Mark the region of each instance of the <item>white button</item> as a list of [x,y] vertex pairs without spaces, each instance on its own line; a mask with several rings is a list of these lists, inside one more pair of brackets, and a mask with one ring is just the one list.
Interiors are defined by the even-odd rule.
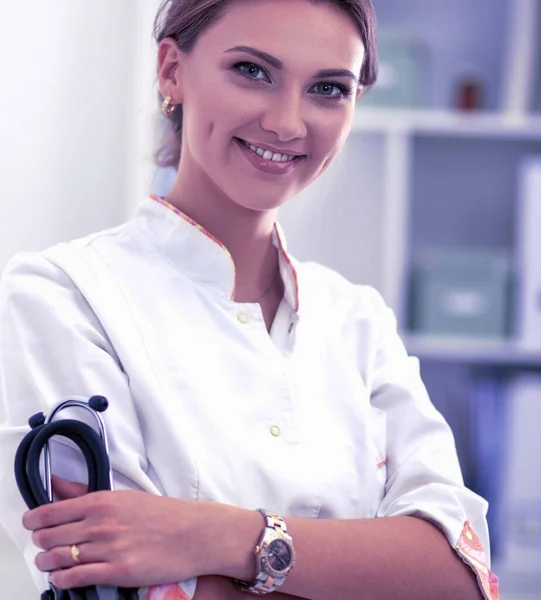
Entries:
[[248,313],[244,312],[239,312],[237,316],[238,319],[240,323],[244,324],[248,324],[250,321],[250,317]]
[[275,425],[271,425],[270,429],[270,433],[275,437],[276,437],[280,436],[281,432],[280,428],[278,425],[274,424]]

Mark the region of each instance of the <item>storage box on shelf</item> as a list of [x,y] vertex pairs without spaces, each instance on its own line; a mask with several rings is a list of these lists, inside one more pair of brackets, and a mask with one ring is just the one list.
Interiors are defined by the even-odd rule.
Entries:
[[399,29],[394,31],[380,28],[378,32],[378,53],[379,71],[377,81],[369,93],[363,100],[363,104],[371,106],[416,107],[425,106],[428,98],[429,84],[427,77],[430,70],[430,51],[427,44]]
[[421,256],[412,262],[411,275],[411,283],[412,293],[410,299],[412,306],[411,322],[412,328],[428,336],[435,335],[468,336],[482,338],[503,339],[507,336],[509,305],[510,260],[507,252],[484,248],[455,246],[446,248],[439,247],[426,249]]
[[[417,339],[410,326],[410,287],[413,257],[434,246],[499,248],[515,254],[514,226],[519,172],[522,159],[529,154],[541,154],[541,118],[509,116],[495,113],[475,113],[467,114],[451,111],[425,111],[360,108],[355,117],[353,137],[379,134],[383,141],[380,169],[383,188],[381,212],[385,215],[378,251],[381,255],[380,265],[386,271],[380,282],[380,289],[397,313],[401,329],[407,333],[410,345]],[[460,355],[461,340],[453,340],[452,353],[442,335],[428,345],[424,335],[414,349],[454,360]],[[520,344],[512,343],[512,335],[499,343],[500,351],[495,353],[493,344],[485,357],[489,363],[497,355],[500,364],[507,355],[510,363],[520,362],[524,357]],[[464,356],[471,354],[471,334],[462,345]],[[477,345],[474,355],[479,360],[482,346]],[[526,358],[529,363],[536,352],[530,352]]]

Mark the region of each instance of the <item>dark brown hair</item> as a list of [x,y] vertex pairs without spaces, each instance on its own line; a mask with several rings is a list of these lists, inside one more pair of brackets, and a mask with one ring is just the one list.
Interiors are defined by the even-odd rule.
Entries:
[[[175,39],[181,51],[187,54],[192,50],[201,32],[221,17],[231,0],[163,0],[157,14],[154,26],[154,36],[157,43],[168,37]],[[378,67],[376,51],[376,20],[372,0],[309,0],[316,3],[327,2],[337,5],[351,17],[358,27],[365,50],[365,55],[358,83],[366,89],[372,86],[376,81]],[[156,153],[156,163],[162,167],[178,167],[180,159],[183,115],[182,106],[178,105],[171,116],[162,120],[165,140]],[[164,100],[160,93],[160,104]]]

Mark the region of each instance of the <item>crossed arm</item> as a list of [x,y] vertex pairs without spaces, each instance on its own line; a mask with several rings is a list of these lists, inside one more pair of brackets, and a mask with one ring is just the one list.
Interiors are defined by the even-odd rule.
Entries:
[[[85,492],[73,484],[57,480],[66,500],[40,507],[24,514],[23,523],[32,533],[34,543],[45,550],[36,557],[39,570],[53,572],[53,581],[58,587],[67,588],[99,584],[139,587],[199,577],[195,600],[246,600],[246,593],[235,590],[230,578],[249,580],[255,576],[254,549],[262,529],[261,516],[257,512],[222,504],[166,498],[138,491],[101,492],[74,497]],[[340,520],[288,519],[288,528],[295,542],[297,557],[296,565],[279,592],[274,594],[275,600],[291,600],[296,597],[318,600],[393,600],[398,597],[404,600],[477,600],[482,599],[473,571],[453,551],[444,535],[427,521],[413,517],[389,517],[376,519]],[[79,545],[84,564],[74,565],[68,549],[73,542]]]
[[[43,549],[35,562],[42,572],[52,572],[58,586],[67,588],[101,583],[126,587],[142,587],[200,577],[195,600],[246,600],[247,596],[233,587],[231,577],[249,581],[255,574],[253,550],[263,527],[260,513],[223,504],[174,499],[147,492],[155,487],[140,465],[144,450],[129,386],[116,361],[106,335],[93,312],[63,272],[45,260],[34,258],[32,263],[19,262],[4,278],[3,306],[0,301],[0,361],[3,365],[5,399],[10,402],[10,425],[3,433],[4,447],[14,449],[29,415],[76,390],[89,396],[98,389],[115,400],[116,422],[127,438],[122,445],[126,478],[137,476],[139,491],[100,492],[79,497],[75,490],[65,489],[67,500],[44,506],[25,514],[23,525],[32,532],[34,544]],[[436,416],[418,376],[411,375],[407,356],[397,337],[393,321],[382,316],[381,346],[371,383],[371,404],[387,414],[389,456],[402,457],[410,466],[394,467],[393,493],[386,496],[387,505],[378,518],[357,520],[285,518],[297,550],[297,563],[275,599],[307,598],[311,600],[403,600],[446,599],[477,600],[482,597],[471,569],[457,555],[442,532],[427,520],[409,516],[385,516],[423,511],[425,517],[446,515],[455,528],[471,513],[482,521],[481,506],[462,493],[452,438]],[[19,505],[14,481],[8,486],[4,478],[2,494],[6,507]],[[79,544],[84,564],[75,566],[69,550],[71,544]],[[428,449],[415,461],[411,440]],[[422,492],[432,485],[442,493],[427,499]],[[24,544],[28,541],[14,524],[5,522]],[[49,357],[49,361],[28,363],[29,356]],[[16,510],[5,511],[5,519],[12,519]],[[498,597],[485,592],[487,600]]]
[[[274,593],[275,600],[295,600],[299,597],[315,600],[384,600],[397,598],[417,600],[450,599],[477,600],[483,598],[473,573],[452,550],[444,537],[434,526],[421,519],[402,517],[383,519],[372,519],[365,522],[319,522],[321,526],[314,526],[315,522],[298,523],[293,519],[298,534],[295,538],[299,561],[283,588],[291,593]],[[194,600],[246,600],[246,594],[235,589],[226,577],[200,577]],[[357,533],[369,536],[363,544],[354,539]]]

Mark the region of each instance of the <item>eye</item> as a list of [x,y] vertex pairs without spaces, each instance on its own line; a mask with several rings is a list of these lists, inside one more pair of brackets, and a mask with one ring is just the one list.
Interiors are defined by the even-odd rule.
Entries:
[[241,62],[236,64],[235,64],[233,68],[239,71],[241,74],[250,79],[258,80],[263,81],[270,81],[267,72],[261,67],[254,63],[246,62]]
[[317,94],[328,98],[337,99],[341,99],[349,97],[352,93],[352,89],[347,87],[340,84],[326,82],[322,82],[317,84],[311,88],[317,90]]

